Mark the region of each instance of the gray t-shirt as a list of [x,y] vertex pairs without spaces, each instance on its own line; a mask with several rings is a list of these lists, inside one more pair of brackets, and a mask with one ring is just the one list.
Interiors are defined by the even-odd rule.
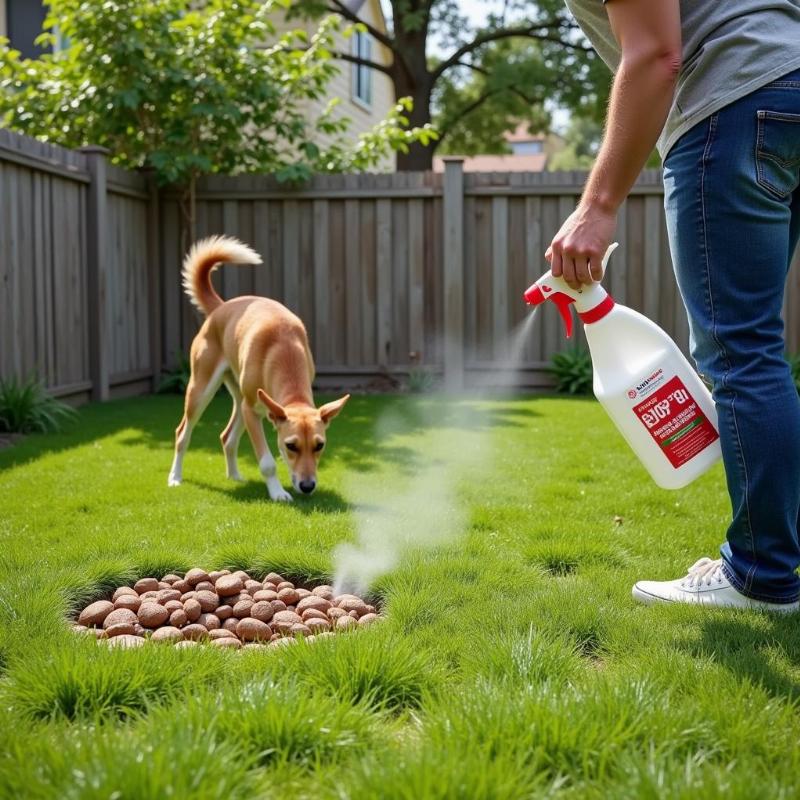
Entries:
[[[725,106],[800,66],[800,0],[680,0],[683,61],[672,106],[657,146],[663,159],[680,136],[696,124]],[[603,0],[566,0],[566,4],[600,56],[615,71],[620,58],[620,50],[611,30]]]

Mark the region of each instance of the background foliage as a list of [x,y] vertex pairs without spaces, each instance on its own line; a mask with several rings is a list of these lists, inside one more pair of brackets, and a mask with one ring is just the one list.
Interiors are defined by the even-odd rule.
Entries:
[[[329,81],[338,69],[330,49],[339,20],[327,16],[311,36],[300,30],[278,35],[271,19],[286,7],[275,0],[209,0],[200,6],[190,0],[109,0],[99,3],[76,0],[52,0],[42,42],[66,41],[66,48],[34,60],[22,59],[17,51],[0,48],[0,119],[6,127],[72,148],[90,144],[107,146],[116,165],[151,169],[160,182],[192,188],[198,176],[209,173],[270,172],[285,180],[301,180],[316,172],[356,170],[373,166],[394,149],[403,149],[418,138],[428,141],[431,131],[407,129],[409,101],[402,98],[384,121],[353,143],[346,135],[348,120],[331,116],[336,99],[329,100],[322,115],[307,114],[308,103],[325,98]],[[322,134],[334,138],[324,147],[318,143]]]

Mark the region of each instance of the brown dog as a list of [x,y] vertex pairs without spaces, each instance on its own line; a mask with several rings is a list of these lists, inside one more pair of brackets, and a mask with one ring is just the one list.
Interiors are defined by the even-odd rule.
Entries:
[[233,399],[233,413],[220,437],[226,460],[228,477],[241,482],[237,464],[238,447],[244,428],[248,432],[271,499],[278,501],[291,501],[291,495],[283,489],[276,475],[276,463],[270,451],[263,429],[262,416],[268,416],[277,430],[278,447],[291,472],[293,487],[307,495],[316,489],[317,464],[326,441],[327,426],[349,399],[349,394],[318,409],[314,406],[311,386],[314,376],[314,366],[305,328],[300,319],[281,304],[268,298],[244,295],[224,302],[211,285],[211,273],[220,263],[261,264],[261,259],[252,249],[235,239],[227,237],[212,237],[196,243],[185,258],[183,269],[184,287],[190,299],[207,317],[191,346],[191,377],[186,391],[184,415],[176,431],[175,455],[168,479],[168,486],[181,485],[183,460],[194,427],[223,381]]

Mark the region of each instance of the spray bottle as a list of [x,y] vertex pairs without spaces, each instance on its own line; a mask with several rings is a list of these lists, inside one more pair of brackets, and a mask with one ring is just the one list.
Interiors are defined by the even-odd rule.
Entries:
[[[616,303],[598,282],[574,290],[561,278],[553,277],[549,270],[524,293],[525,302],[535,307],[549,300],[556,305],[564,321],[567,338],[572,334],[572,318],[569,308],[573,303],[584,325],[593,365],[593,386],[594,394],[657,484],[664,489],[679,489],[703,473],[721,457],[716,410],[709,391],[671,338],[657,325],[636,311]],[[603,275],[610,255],[618,245],[614,242],[607,250],[602,263]]]

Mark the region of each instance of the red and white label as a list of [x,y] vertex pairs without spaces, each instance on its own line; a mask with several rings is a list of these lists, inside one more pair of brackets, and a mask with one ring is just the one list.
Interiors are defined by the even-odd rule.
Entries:
[[718,432],[686,388],[679,377],[675,376],[656,390],[641,403],[633,407],[633,411],[665,454],[673,467],[678,468],[719,439]]

